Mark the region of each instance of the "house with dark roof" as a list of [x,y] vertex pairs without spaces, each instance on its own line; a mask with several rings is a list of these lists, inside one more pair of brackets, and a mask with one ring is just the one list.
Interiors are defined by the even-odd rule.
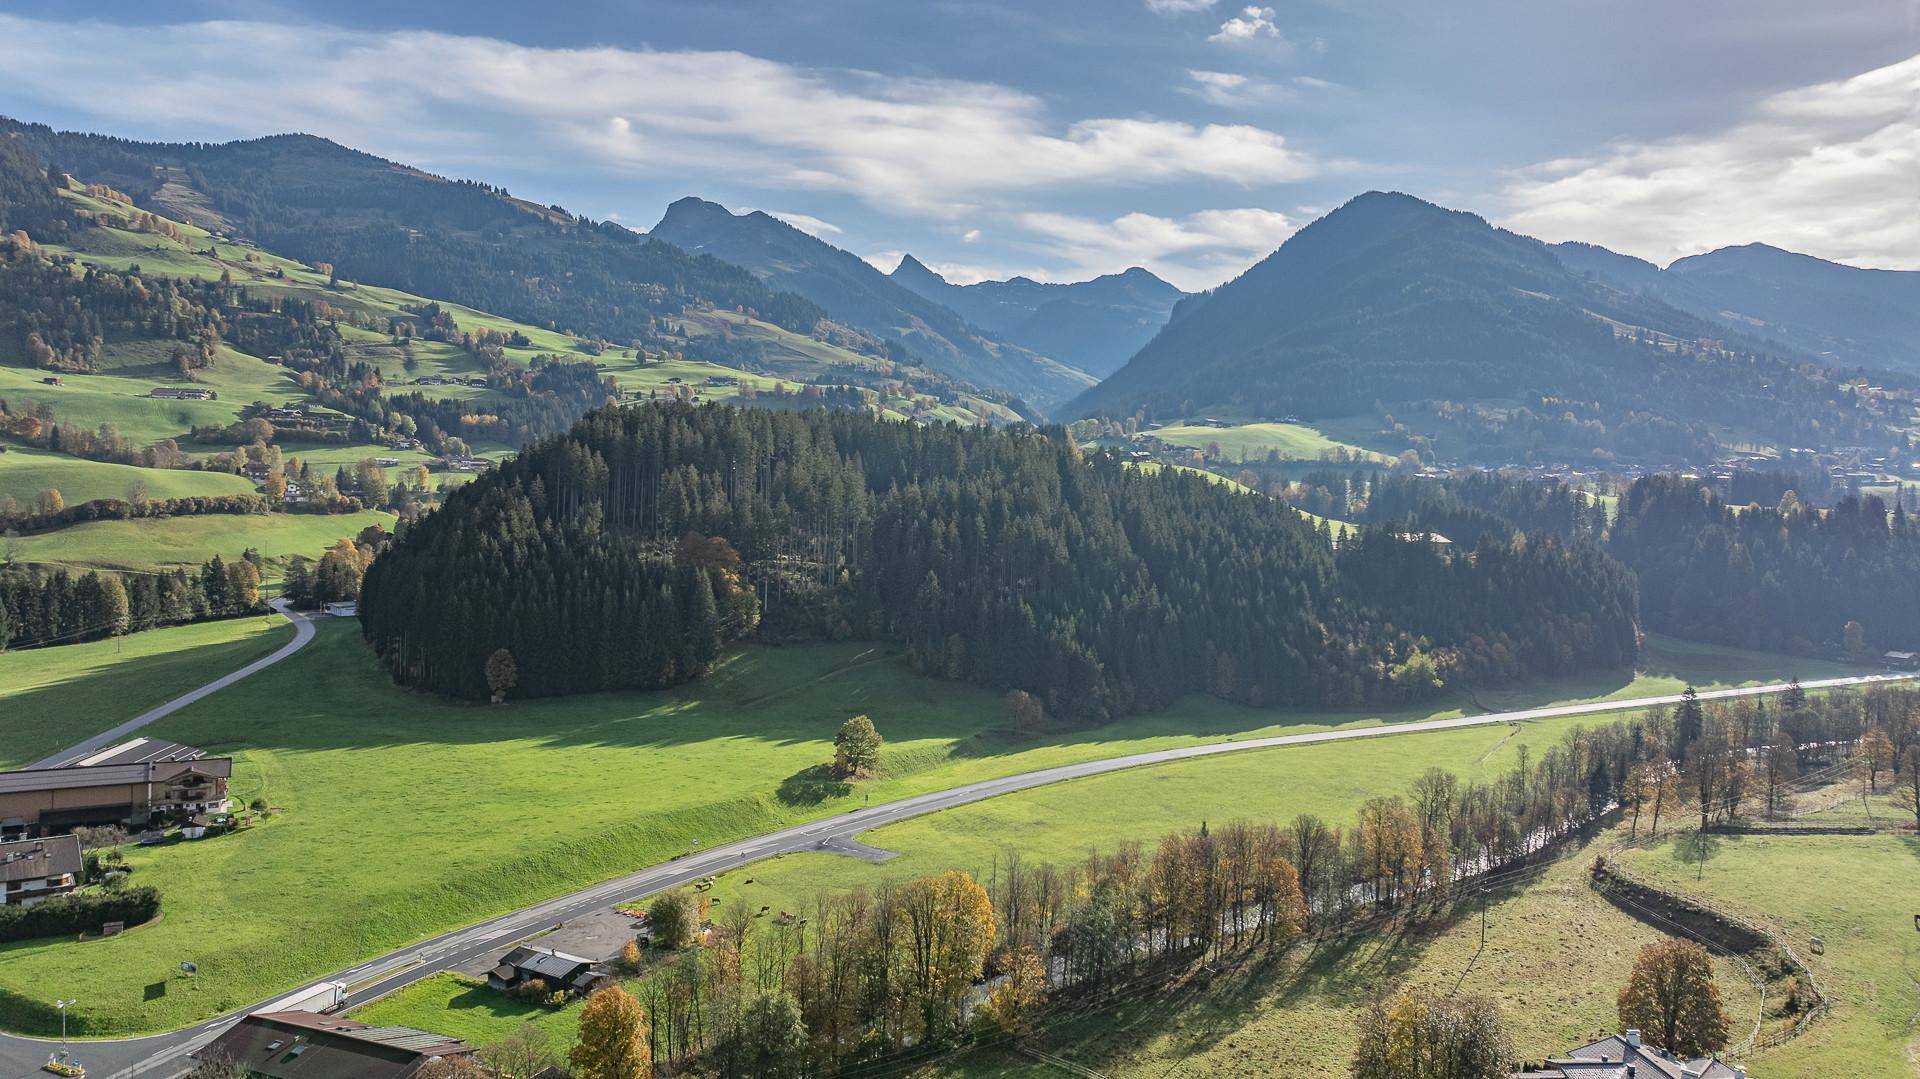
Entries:
[[195,1055],[200,1061],[220,1063],[248,1076],[264,1079],[409,1079],[435,1060],[471,1056],[476,1050],[457,1039],[408,1027],[376,1026],[312,1012],[294,1011],[249,1014]]
[[72,892],[82,882],[83,856],[77,837],[70,834],[40,839],[31,839],[0,843],[0,905],[10,904],[33,905],[52,897]]
[[1674,1056],[1663,1049],[1644,1044],[1639,1029],[1628,1029],[1624,1034],[1607,1036],[1569,1051],[1566,1055],[1550,1059],[1537,1067],[1513,1073],[1511,1079],[1748,1079],[1745,1069],[1724,1063],[1714,1056],[1685,1059]]
[[139,828],[168,817],[221,812],[227,808],[227,786],[233,765],[230,758],[209,756],[197,748],[163,740],[142,737],[44,766],[0,773],[0,838],[62,834],[78,826],[111,824]]
[[607,975],[595,970],[592,960],[550,949],[541,949],[523,945],[511,949],[488,974],[488,986],[501,991],[512,990],[538,980],[554,991],[564,992],[570,995],[585,995],[597,987]]

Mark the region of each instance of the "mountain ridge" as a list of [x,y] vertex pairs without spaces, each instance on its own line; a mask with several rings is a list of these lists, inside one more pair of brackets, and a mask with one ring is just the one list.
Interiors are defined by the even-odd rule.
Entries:
[[896,282],[859,257],[759,210],[736,214],[724,206],[692,195],[673,201],[648,235],[694,253],[706,254],[745,268],[770,286],[805,296],[837,319],[900,345],[944,374],[979,385],[1000,388],[1019,395],[1035,406],[1047,410],[1092,384],[1093,377],[1072,366],[986,334],[956,312]]

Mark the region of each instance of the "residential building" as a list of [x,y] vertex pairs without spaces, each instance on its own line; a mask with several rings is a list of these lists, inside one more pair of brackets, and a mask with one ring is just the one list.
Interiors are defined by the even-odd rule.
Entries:
[[225,811],[232,759],[206,756],[203,750],[167,741],[142,737],[50,766],[0,773],[0,837],[43,836],[67,832],[78,826],[111,824],[139,828],[170,817]]
[[488,985],[497,990],[509,990],[536,980],[543,982],[553,991],[560,991],[572,995],[584,995],[592,991],[607,976],[595,970],[593,961],[563,952],[526,946],[518,946],[509,951],[488,974]]
[[436,1060],[471,1056],[476,1050],[457,1039],[408,1027],[370,1025],[343,1018],[306,1011],[260,1012],[246,1016],[194,1056],[203,1061],[216,1061],[250,1077],[265,1079],[408,1079]]
[[52,897],[73,891],[80,884],[83,867],[82,851],[76,836],[69,834],[39,839],[29,839],[0,843],[0,905],[13,904],[32,905]]
[[1639,1029],[1628,1029],[1623,1035],[1610,1035],[1570,1051],[1563,1057],[1552,1058],[1536,1068],[1513,1073],[1511,1079],[1747,1079],[1744,1069],[1724,1063],[1712,1056],[1684,1059],[1673,1056],[1662,1049],[1644,1044]]

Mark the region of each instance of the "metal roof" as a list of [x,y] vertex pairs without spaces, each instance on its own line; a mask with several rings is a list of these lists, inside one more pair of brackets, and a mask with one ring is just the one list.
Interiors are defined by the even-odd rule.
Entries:
[[193,760],[205,757],[205,751],[199,748],[165,740],[140,737],[95,752],[80,758],[62,761],[57,767],[89,766]]

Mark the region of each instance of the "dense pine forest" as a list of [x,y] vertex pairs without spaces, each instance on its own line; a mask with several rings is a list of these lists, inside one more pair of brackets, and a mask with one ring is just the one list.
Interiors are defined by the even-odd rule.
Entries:
[[1757,649],[1805,654],[1847,652],[1858,658],[1920,646],[1920,522],[1876,496],[1843,496],[1824,509],[1802,493],[1832,493],[1823,471],[1736,472],[1727,483],[1729,498],[1699,480],[1664,474],[1639,478],[1626,489],[1612,522],[1598,499],[1565,485],[1494,473],[1428,478],[1324,470],[1307,475],[1284,494],[1309,510],[1349,519],[1439,534],[1470,545],[1527,532],[1547,533],[1569,543],[1599,543],[1638,579],[1642,620],[1649,631]]
[[469,698],[487,694],[483,661],[503,647],[517,659],[520,693],[536,696],[669,684],[702,674],[726,642],[756,632],[765,638],[854,637],[892,642],[927,673],[1035,693],[1053,714],[1091,720],[1161,705],[1192,691],[1255,704],[1346,704],[1418,697],[1449,681],[1481,682],[1631,663],[1637,644],[1633,578],[1593,545],[1534,535],[1490,538],[1467,555],[1377,529],[1340,544],[1286,506],[1175,471],[1147,474],[1104,456],[1085,460],[1062,432],[904,425],[849,412],[782,412],[668,405],[602,410],[451,496],[443,510],[407,528],[367,572],[361,610],[366,635],[399,681]]
[[1920,526],[1901,508],[1890,513],[1879,497],[1844,497],[1824,511],[1785,495],[1777,506],[1731,506],[1698,483],[1669,475],[1639,479],[1622,498],[1608,549],[1638,572],[1646,624],[1657,631],[1755,648],[1804,652],[1843,648],[1856,653],[1914,649],[1920,642]]

